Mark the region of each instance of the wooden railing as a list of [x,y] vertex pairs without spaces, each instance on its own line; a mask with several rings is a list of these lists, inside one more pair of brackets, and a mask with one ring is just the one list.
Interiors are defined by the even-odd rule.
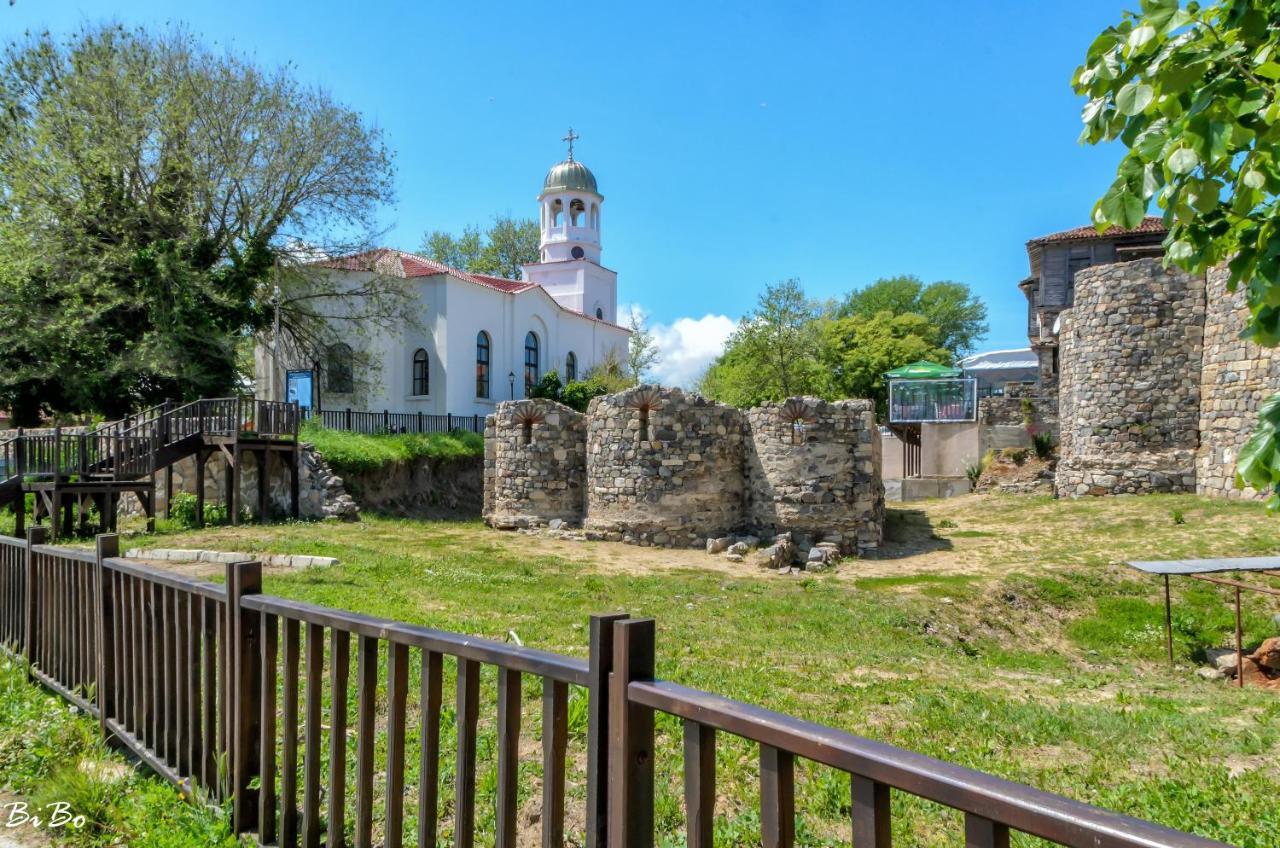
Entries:
[[306,415],[327,428],[371,435],[411,433],[446,433],[458,430],[482,434],[484,430],[484,415],[429,414],[420,412],[404,413],[365,411],[347,409],[309,410]]
[[[236,832],[255,831],[258,845],[341,846],[352,831],[357,846],[373,845],[375,811],[381,810],[383,846],[401,847],[406,816],[406,756],[418,755],[416,845],[435,847],[443,746],[440,732],[445,661],[455,669],[454,845],[472,848],[476,837],[478,733],[482,666],[497,667],[495,846],[515,848],[517,834],[522,688],[527,677],[541,682],[541,845],[564,846],[569,691],[581,686],[587,697],[585,844],[590,848],[651,848],[655,843],[655,715],[660,712],[682,719],[687,845],[712,848],[717,734],[728,733],[759,745],[761,845],[788,848],[795,841],[794,762],[800,757],[848,773],[854,848],[890,848],[890,794],[902,791],[964,813],[963,842],[971,848],[1007,848],[1012,830],[1076,848],[1210,848],[1221,843],[1118,814],[906,750],[655,678],[655,622],[619,614],[591,617],[586,660],[261,594],[261,567],[253,561],[227,565],[225,587],[120,560],[116,535],[99,536],[95,553],[45,546],[41,527],[23,541],[0,539],[0,644],[31,661],[31,676],[100,720],[103,731],[173,782],[229,800]],[[409,711],[410,666],[419,670],[418,710]],[[346,726],[354,689],[354,728]],[[346,756],[354,729],[354,765]]]

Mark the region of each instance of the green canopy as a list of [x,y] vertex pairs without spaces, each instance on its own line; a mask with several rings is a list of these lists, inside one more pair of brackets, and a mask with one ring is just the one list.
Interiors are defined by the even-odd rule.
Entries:
[[885,373],[886,377],[892,379],[935,379],[961,377],[963,373],[960,369],[928,361],[920,360],[894,369]]

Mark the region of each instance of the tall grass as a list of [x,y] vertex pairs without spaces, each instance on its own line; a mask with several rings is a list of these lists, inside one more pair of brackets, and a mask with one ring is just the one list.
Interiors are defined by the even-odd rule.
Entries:
[[457,430],[450,433],[376,435],[367,435],[325,428],[308,421],[301,430],[300,439],[311,443],[336,472],[345,473],[370,471],[392,463],[407,462],[420,458],[453,459],[482,456],[483,452],[483,437],[478,434]]

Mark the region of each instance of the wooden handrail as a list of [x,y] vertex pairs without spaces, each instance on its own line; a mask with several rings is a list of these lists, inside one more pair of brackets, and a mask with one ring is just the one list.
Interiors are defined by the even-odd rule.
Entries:
[[667,681],[630,681],[626,696],[632,702],[854,774],[1072,848],[1229,848],[1225,843],[1167,828],[908,750]]

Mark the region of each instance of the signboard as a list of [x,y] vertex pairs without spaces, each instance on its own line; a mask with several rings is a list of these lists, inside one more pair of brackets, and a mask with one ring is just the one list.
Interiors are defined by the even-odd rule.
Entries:
[[297,402],[302,409],[308,409],[312,408],[313,392],[313,370],[291,370],[287,372],[286,391],[286,402]]

